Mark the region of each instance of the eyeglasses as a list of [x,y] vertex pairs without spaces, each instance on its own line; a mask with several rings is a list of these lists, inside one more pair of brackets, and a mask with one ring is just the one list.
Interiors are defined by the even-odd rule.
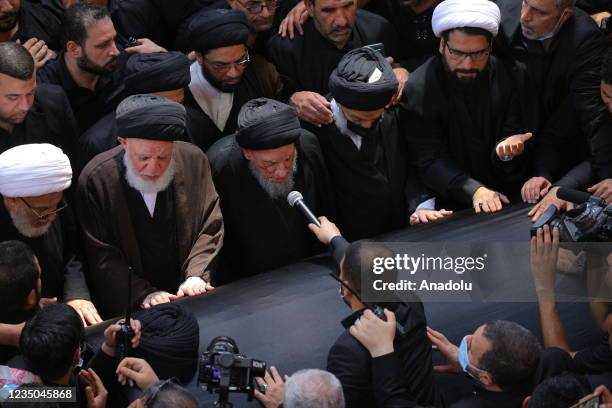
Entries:
[[228,63],[220,62],[210,61],[203,57],[204,62],[210,65],[214,70],[222,73],[229,71],[233,66],[240,70],[245,69],[250,60],[249,52],[247,51],[240,61],[236,62],[232,62]]
[[261,13],[264,7],[269,11],[272,11],[278,8],[278,0],[267,0],[269,1],[253,2],[249,2],[245,4],[239,1],[238,1],[245,9],[251,13],[256,14]]
[[146,396],[143,402],[146,407],[151,406],[161,390],[165,387],[170,383],[178,384],[178,380],[176,377],[172,377],[161,382],[157,385],[150,385],[150,392],[148,396]]
[[38,210],[30,205],[24,198],[20,198],[23,202],[32,212],[39,220],[41,220],[58,213],[66,208],[68,204],[63,200],[59,204],[59,205],[56,209],[52,211],[48,211],[50,207],[44,208],[38,208]]
[[452,58],[458,61],[462,61],[469,58],[473,61],[482,61],[490,55],[491,51],[491,46],[484,49],[472,52],[466,52],[458,50],[451,48],[445,41],[445,46],[448,50]]

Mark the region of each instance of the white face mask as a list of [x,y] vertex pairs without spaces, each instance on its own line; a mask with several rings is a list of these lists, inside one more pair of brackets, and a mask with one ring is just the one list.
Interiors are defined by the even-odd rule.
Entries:
[[532,38],[527,37],[528,39],[542,42],[552,38],[557,34],[559,29],[560,29],[561,22],[567,10],[568,9],[564,9],[559,18],[552,31],[546,32]]

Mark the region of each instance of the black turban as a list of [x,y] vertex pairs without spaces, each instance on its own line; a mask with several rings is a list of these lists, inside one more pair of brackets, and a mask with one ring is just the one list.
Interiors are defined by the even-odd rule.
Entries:
[[186,87],[190,81],[190,63],[188,58],[183,54],[179,52],[136,54],[130,57],[127,62],[124,71],[124,80],[126,86],[131,93],[139,94],[168,91],[180,89]]
[[170,378],[174,376],[178,377],[181,382],[186,383],[193,377],[198,367],[199,333],[199,327],[197,319],[189,310],[177,303],[166,303],[133,314],[133,319],[141,321],[141,337],[139,347],[132,352],[133,356],[145,359],[149,363],[160,378]]
[[249,28],[247,19],[244,13],[238,10],[224,9],[217,9],[213,10],[204,10],[197,13],[191,18],[187,28],[188,41],[191,48],[199,52],[204,52],[214,49],[247,43]]
[[301,133],[300,123],[294,108],[278,101],[266,98],[259,98],[248,101],[241,109],[238,116],[238,129],[236,133],[236,139],[239,145],[244,148],[256,150],[272,149],[294,143]]
[[380,53],[368,48],[364,47],[350,51],[344,55],[337,67],[332,73],[329,80],[329,89],[334,99],[340,104],[348,108],[363,111],[370,111],[383,108],[388,104],[397,91],[398,87],[398,82],[390,64]]
[[116,117],[118,136],[126,138],[137,138],[161,141],[169,141],[182,140],[186,131],[186,112],[184,107],[180,104],[159,96],[144,94],[137,94],[129,97],[123,100],[116,109]]

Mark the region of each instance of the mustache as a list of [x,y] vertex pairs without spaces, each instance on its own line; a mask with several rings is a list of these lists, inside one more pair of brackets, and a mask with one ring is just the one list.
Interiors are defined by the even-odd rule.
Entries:
[[15,18],[18,16],[18,12],[14,11],[12,11],[8,12],[0,13],[0,20],[5,20],[9,18]]
[[475,69],[455,69],[453,72],[456,74],[479,74],[480,72],[479,70]]
[[347,25],[348,26],[334,27],[331,31],[331,33],[340,33],[344,32],[348,30],[350,30],[351,27]]

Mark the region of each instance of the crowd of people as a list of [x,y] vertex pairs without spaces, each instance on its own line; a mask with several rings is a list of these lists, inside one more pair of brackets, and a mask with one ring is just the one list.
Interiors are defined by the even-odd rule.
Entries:
[[[527,329],[508,321],[487,321],[456,347],[426,322],[425,307],[418,298],[385,309],[386,321],[372,314],[360,299],[360,262],[389,252],[385,247],[364,240],[395,230],[448,218],[460,210],[494,214],[512,203],[529,203],[528,214],[535,223],[552,204],[562,213],[573,205],[556,195],[561,187],[587,191],[612,204],[612,42],[610,0],[91,0],[0,0],[0,364],[20,364],[49,386],[80,384],[79,405],[97,407],[116,405],[197,407],[196,399],[175,382],[158,380],[170,371],[143,356],[116,359],[116,323],[107,328],[103,346],[75,377],[83,352],[84,328],[132,311],[144,314],[132,322],[134,348],[140,347],[141,320],[180,299],[205,294],[218,286],[287,265],[331,249],[337,262],[343,300],[353,312],[343,323],[346,330],[329,352],[327,370],[302,370],[285,379],[273,368],[260,382],[256,397],[267,407],[380,407],[450,406],[455,407],[569,407],[595,389],[602,406],[612,405],[611,385],[612,354],[607,340],[592,350],[571,350],[554,296],[554,272],[559,254],[559,230],[543,227],[532,239],[531,253],[544,345]],[[435,371],[469,374],[478,386],[460,401],[445,401],[433,386]],[[286,199],[290,191],[299,191],[322,225],[308,224]],[[591,308],[605,338],[612,332],[607,304],[599,303]],[[122,385],[142,389],[142,397],[125,400],[114,395]],[[191,338],[197,336],[191,320],[170,307],[162,312],[185,319]],[[433,366],[432,345],[448,360],[445,366]],[[612,255],[604,260],[612,271]]]

